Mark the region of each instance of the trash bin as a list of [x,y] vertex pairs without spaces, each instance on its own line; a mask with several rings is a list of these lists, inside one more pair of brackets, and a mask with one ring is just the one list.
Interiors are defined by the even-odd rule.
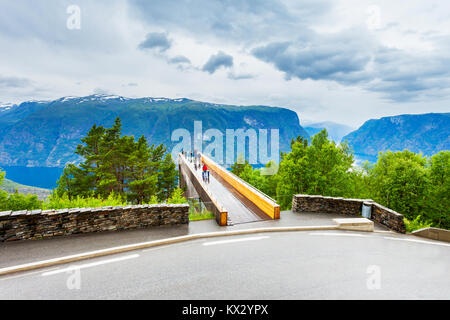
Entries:
[[373,206],[369,205],[363,204],[362,209],[362,216],[365,218],[370,219],[371,217],[371,207]]

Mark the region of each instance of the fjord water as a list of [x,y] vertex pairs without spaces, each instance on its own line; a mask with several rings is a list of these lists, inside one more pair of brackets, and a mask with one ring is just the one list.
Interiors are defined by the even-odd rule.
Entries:
[[57,181],[60,177],[64,169],[60,167],[35,167],[13,166],[2,166],[1,170],[6,172],[6,177],[11,180],[20,184],[36,187],[48,189],[53,189],[56,185]]

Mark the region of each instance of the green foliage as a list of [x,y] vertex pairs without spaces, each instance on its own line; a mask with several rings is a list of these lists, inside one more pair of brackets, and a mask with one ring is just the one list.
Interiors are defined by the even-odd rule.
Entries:
[[[331,196],[352,196],[360,190],[355,190],[355,182],[364,178],[360,172],[351,172],[353,157],[346,144],[338,145],[328,139],[327,133],[325,129],[312,138],[311,146],[308,141],[301,137],[291,141],[291,153],[282,153],[278,172],[273,175],[262,175],[260,169],[254,169],[247,161],[233,164],[231,171],[266,194],[277,199],[283,209],[288,209],[292,201],[292,195],[297,193],[314,194],[319,194]],[[267,163],[266,168],[270,167],[272,163]]]
[[432,226],[432,222],[428,221],[423,221],[420,215],[417,216],[417,217],[412,220],[408,220],[407,218],[404,218],[405,228],[406,226],[406,232],[408,232],[409,233],[414,231],[417,230],[425,228],[430,227]]
[[58,183],[56,193],[60,198],[67,194],[68,199],[78,198],[98,198],[107,199],[110,194],[117,194],[123,199],[130,202],[139,204],[153,202],[155,196],[162,202],[168,199],[177,185],[177,175],[176,166],[167,150],[163,145],[155,146],[150,146],[143,135],[136,142],[133,136],[121,136],[122,125],[118,117],[111,129],[94,125],[85,137],[81,139],[83,144],[78,145],[75,153],[85,159],[78,167],[72,164],[67,165]]
[[12,210],[12,211],[40,209],[42,204],[36,195],[27,195],[21,194],[17,192],[10,194],[0,189],[0,211]]
[[366,186],[374,200],[403,214],[412,223],[420,215],[433,226],[450,230],[450,151],[443,151],[429,158],[406,150],[401,152],[390,152],[380,153],[379,160],[372,166],[366,166],[365,170],[367,175]]
[[346,144],[337,145],[332,141],[328,140],[328,136],[325,129],[319,133],[312,137],[311,145],[309,145],[307,140],[299,137],[291,142],[291,153],[282,153],[278,176],[277,190],[276,188],[277,198],[282,208],[289,208],[291,204],[293,194],[317,194],[329,196],[350,196],[352,193],[351,181],[352,183],[352,176],[349,172],[353,163],[353,156]]
[[167,203],[172,204],[183,204],[188,203],[186,199],[183,195],[183,190],[180,188],[176,188],[173,192],[171,196],[167,201]]
[[427,195],[428,204],[427,217],[431,219],[436,226],[450,229],[450,151],[442,151],[432,157],[429,162],[429,175],[430,183]]
[[412,219],[426,208],[425,197],[429,182],[427,170],[427,158],[421,155],[406,150],[402,152],[391,152],[381,153],[377,162],[372,168],[368,168],[368,173],[369,177],[368,181],[370,190],[374,200],[386,206],[403,214],[407,219]]
[[5,172],[1,171],[0,172],[0,185],[2,185],[4,180],[5,174]]
[[97,197],[90,197],[84,198],[80,196],[70,197],[66,194],[60,196],[56,193],[53,193],[42,205],[42,209],[54,209],[77,208],[91,208],[109,206],[124,206],[128,204],[117,194],[111,193],[107,198]]

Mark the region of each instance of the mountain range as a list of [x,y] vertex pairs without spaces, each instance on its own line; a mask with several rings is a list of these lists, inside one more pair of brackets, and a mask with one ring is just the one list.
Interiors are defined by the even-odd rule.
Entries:
[[428,113],[426,114],[410,115],[410,114],[386,117],[366,121],[360,128],[343,137],[342,141],[347,141],[357,158],[364,160],[375,161],[379,152],[388,150],[393,151],[402,151],[406,149],[417,153],[421,153],[427,156],[431,156],[443,150],[450,150],[450,113]]
[[301,127],[297,113],[284,108],[261,106],[238,106],[214,104],[187,99],[147,98],[132,99],[119,96],[99,95],[93,95],[84,97],[66,97],[51,101],[32,101],[0,108],[0,167],[63,167],[67,163],[77,163],[80,159],[74,151],[81,138],[85,136],[93,124],[108,126],[112,126],[116,117],[121,117],[124,135],[133,135],[137,138],[144,134],[150,144],[165,144],[170,151],[176,143],[171,141],[171,131],[180,128],[187,129],[193,137],[194,121],[202,121],[203,132],[213,127],[224,133],[226,129],[279,129],[280,151],[289,151],[291,139],[300,135],[309,138],[308,133]]

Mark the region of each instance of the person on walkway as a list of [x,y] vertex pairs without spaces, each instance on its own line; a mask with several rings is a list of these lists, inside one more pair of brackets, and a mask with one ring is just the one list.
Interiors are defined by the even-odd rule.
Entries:
[[207,170],[207,182],[209,185],[210,181],[210,172],[211,171]]
[[206,171],[208,170],[206,164],[204,164],[202,169],[202,173],[203,181],[206,182]]

